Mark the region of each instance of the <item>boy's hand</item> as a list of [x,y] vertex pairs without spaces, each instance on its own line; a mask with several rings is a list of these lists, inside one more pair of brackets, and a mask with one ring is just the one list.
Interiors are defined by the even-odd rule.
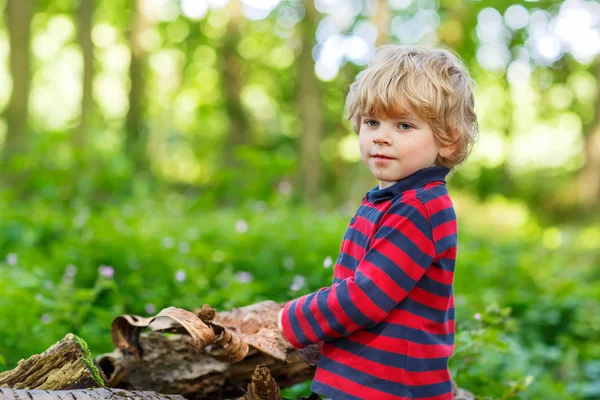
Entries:
[[279,311],[277,320],[278,329],[282,332],[283,332],[282,321],[282,316],[284,308],[283,310],[283,308]]

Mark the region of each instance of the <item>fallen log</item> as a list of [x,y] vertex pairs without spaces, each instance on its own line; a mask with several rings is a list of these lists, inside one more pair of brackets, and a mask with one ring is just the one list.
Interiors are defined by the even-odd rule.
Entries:
[[[120,316],[113,321],[112,336],[117,350],[98,357],[98,364],[107,376],[107,386],[133,390],[148,390],[164,393],[178,393],[189,399],[221,399],[243,396],[245,388],[248,384],[257,365],[264,364],[280,387],[286,387],[311,379],[314,374],[314,366],[304,361],[312,348],[298,353],[282,336],[277,327],[277,315],[282,306],[270,300],[238,309],[217,313],[207,305],[193,313],[171,307],[162,311],[154,318],[142,318],[135,316]],[[146,327],[154,331],[147,334],[141,334]]]
[[0,373],[0,387],[8,387],[16,389],[66,390],[71,389],[97,388],[103,387],[106,378],[95,362],[85,341],[72,334],[67,334],[64,338],[39,355],[34,355],[26,360],[21,360],[15,369]]
[[182,396],[174,395],[161,395],[153,392],[141,391],[127,391],[119,389],[100,388],[98,389],[60,390],[59,391],[31,390],[0,389],[0,400],[63,400],[67,399],[82,400],[106,400],[110,399],[115,400],[129,399],[134,400],[185,400]]

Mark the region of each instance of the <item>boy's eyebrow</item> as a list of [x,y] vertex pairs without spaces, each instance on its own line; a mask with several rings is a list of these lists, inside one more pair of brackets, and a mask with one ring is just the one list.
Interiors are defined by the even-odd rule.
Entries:
[[[413,113],[412,113],[408,111],[407,112],[403,112],[396,115],[390,118],[391,119],[413,119],[418,121],[422,121],[423,120]],[[381,117],[370,115],[372,114],[365,113],[367,114],[362,114],[360,115],[364,118],[379,118]]]

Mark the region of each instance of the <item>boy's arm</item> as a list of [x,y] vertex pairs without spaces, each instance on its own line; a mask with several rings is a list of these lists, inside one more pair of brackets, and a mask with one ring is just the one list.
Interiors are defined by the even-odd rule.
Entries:
[[357,266],[355,276],[287,303],[282,310],[280,322],[285,337],[294,347],[301,348],[311,343],[347,336],[357,330],[375,326],[385,318],[408,294],[425,273],[437,255],[434,234],[427,209],[418,199],[412,198],[404,201],[400,200],[392,205],[382,218],[377,231],[366,254]]

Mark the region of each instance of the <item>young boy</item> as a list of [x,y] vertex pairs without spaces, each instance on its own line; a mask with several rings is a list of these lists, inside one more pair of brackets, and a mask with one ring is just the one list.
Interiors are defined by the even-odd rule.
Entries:
[[470,77],[465,67],[453,53],[444,49],[428,49],[417,46],[388,45],[379,49],[367,68],[358,74],[350,89],[346,102],[348,117],[359,138],[361,158],[380,184],[367,193],[345,232],[335,267],[332,285],[287,303],[280,314],[279,324],[287,340],[298,350],[312,343],[323,342],[311,390],[316,393],[334,399],[417,399],[440,400],[453,399],[448,360],[454,349],[454,307],[453,280],[457,248],[457,226],[455,213],[445,185],[445,178],[451,169],[465,161],[477,136],[478,128]]

